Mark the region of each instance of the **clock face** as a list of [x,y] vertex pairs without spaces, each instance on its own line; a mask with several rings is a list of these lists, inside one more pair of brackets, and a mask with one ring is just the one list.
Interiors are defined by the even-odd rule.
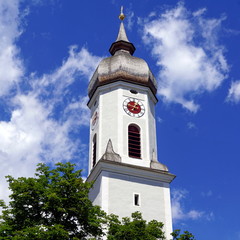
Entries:
[[136,117],[142,117],[144,115],[145,111],[144,105],[143,104],[140,100],[132,98],[128,98],[124,100],[123,104],[123,108],[126,113],[131,116]]
[[95,111],[95,113],[93,115],[91,123],[92,129],[93,131],[96,125],[97,125],[98,119],[98,111]]

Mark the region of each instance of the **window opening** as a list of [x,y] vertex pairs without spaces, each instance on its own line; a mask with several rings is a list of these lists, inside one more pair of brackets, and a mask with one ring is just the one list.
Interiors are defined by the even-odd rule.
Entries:
[[136,206],[140,206],[140,198],[139,194],[134,194],[134,205]]
[[136,90],[132,89],[129,91],[133,94],[138,94],[138,92]]
[[140,128],[138,126],[134,125],[129,125],[128,130],[128,149],[129,157],[137,158],[141,158],[141,145],[140,132]]
[[96,150],[97,146],[96,137],[96,133],[93,138],[93,147],[92,151],[93,151],[92,155],[93,159],[93,168],[95,166],[96,162]]

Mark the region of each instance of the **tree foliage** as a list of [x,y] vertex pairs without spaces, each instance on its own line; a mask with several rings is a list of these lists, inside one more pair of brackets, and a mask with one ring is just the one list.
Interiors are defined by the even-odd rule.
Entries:
[[153,220],[148,223],[145,220],[144,221],[140,212],[136,212],[132,214],[132,219],[131,219],[127,217],[123,218],[121,222],[116,215],[111,214],[108,219],[109,219],[108,224],[108,235],[107,239],[110,240],[143,240],[154,240],[158,239],[161,240],[165,239],[163,230],[162,229],[163,225],[162,223],[155,220]]
[[97,206],[93,206],[88,197],[89,190],[93,185],[83,181],[80,170],[74,171],[74,164],[66,163],[67,164],[58,163],[53,171],[47,166],[43,164],[39,164],[37,169],[35,178],[27,178],[23,177],[16,179],[10,176],[7,177],[9,183],[9,187],[12,192],[10,196],[11,200],[8,207],[2,202],[0,202],[3,209],[0,226],[0,239],[63,239],[84,239],[88,236],[98,237],[103,235],[103,231],[102,224],[104,223],[105,213]]
[[[118,216],[112,214],[108,216],[108,227],[107,240],[166,240],[165,235],[163,229],[163,223],[153,220],[147,223],[142,217],[141,212],[132,213],[132,218],[127,217],[122,219],[122,221],[119,220]],[[194,236],[186,230],[183,234],[180,234],[180,230],[176,230],[170,235],[174,236],[172,240],[195,240]]]
[[180,234],[180,230],[178,228],[176,231],[175,229],[173,233],[170,234],[173,236],[173,240],[195,240],[194,236],[190,232],[186,231],[185,230],[183,234]]
[[[7,176],[9,187],[12,192],[8,206],[0,199],[0,206],[3,212],[0,216],[0,239],[5,240],[77,240],[91,240],[101,239],[105,234],[108,240],[164,240],[165,238],[162,223],[155,220],[146,223],[139,211],[132,214],[131,218],[125,217],[120,221],[117,215],[108,215],[97,206],[93,206],[88,197],[89,191],[93,183],[84,182],[81,176],[81,170],[75,170],[74,165],[70,163],[58,163],[54,169],[50,169],[47,165],[39,164],[34,177],[27,178],[23,177],[16,179],[10,176]],[[175,230],[172,234],[174,240],[195,240],[194,236],[187,231],[180,235],[180,230]]]

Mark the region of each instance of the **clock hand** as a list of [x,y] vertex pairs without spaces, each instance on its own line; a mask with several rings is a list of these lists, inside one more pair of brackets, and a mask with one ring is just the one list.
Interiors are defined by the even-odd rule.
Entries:
[[134,106],[131,107],[133,107],[132,110],[135,110],[138,104],[135,102]]

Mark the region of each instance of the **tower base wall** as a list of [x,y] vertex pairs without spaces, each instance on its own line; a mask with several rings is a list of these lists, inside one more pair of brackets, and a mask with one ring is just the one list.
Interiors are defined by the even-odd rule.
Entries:
[[164,230],[167,239],[170,239],[170,234],[172,231],[172,221],[170,195],[170,182],[176,177],[168,172],[144,167],[138,167],[128,164],[104,160],[100,160],[91,172],[87,180],[88,181],[94,181],[94,185],[89,194],[89,197],[94,205],[99,205],[106,213],[110,214],[112,213],[118,215],[120,218],[125,217],[130,217],[132,213],[137,211],[141,212],[144,219],[150,221],[154,219],[164,223]]

